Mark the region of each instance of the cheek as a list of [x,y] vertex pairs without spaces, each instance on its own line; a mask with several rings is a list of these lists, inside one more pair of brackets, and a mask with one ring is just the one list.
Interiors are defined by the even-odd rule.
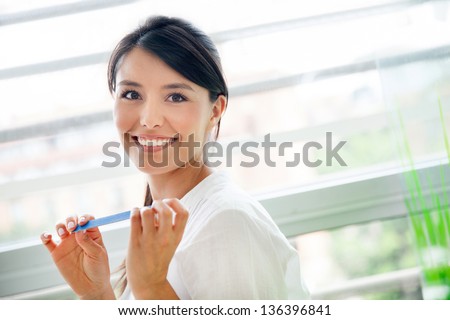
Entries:
[[117,106],[115,106],[114,113],[114,119],[115,125],[118,131],[122,133],[128,131],[132,126],[135,121],[134,117],[133,117],[132,113],[128,112]]
[[173,127],[183,135],[187,138],[187,135],[194,133],[197,135],[200,134],[203,136],[208,124],[209,114],[205,106],[195,106],[178,113],[175,117],[172,118],[173,122],[172,123]]

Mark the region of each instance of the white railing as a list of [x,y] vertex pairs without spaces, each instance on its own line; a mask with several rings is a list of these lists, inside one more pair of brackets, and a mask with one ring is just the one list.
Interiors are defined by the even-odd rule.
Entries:
[[420,287],[420,270],[416,268],[402,270],[349,280],[341,284],[311,293],[312,299],[322,300],[333,299],[344,299],[348,298],[359,297],[364,294],[382,292],[386,292],[409,289],[412,291]]
[[[410,289],[411,291],[420,287],[420,270],[416,268],[402,270],[349,280],[339,285],[327,288],[323,290],[311,292],[311,298],[317,300],[340,299],[359,297],[364,294],[370,293],[385,292],[400,290]],[[37,290],[0,298],[1,299],[26,300],[41,300],[76,299],[75,295],[67,284]]]

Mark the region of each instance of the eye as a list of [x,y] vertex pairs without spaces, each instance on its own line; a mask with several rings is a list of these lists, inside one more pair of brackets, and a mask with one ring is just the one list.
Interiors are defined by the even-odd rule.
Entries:
[[127,90],[123,92],[122,91],[121,97],[130,100],[136,100],[140,99],[140,97],[139,93],[133,90]]
[[168,96],[168,100],[171,102],[178,103],[182,102],[187,101],[187,98],[183,95],[179,93],[173,93]]

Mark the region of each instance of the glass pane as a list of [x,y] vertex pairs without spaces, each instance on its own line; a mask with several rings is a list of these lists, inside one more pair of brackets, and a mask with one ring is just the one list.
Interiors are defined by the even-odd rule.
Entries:
[[[250,159],[240,152],[233,153],[232,164],[228,169],[237,182],[250,192],[316,183],[322,179],[333,179],[339,176],[352,176],[364,171],[379,170],[398,165],[397,147],[392,137],[392,126],[386,109],[386,77],[380,82],[380,73],[376,66],[362,70],[329,69],[387,56],[413,53],[417,50],[428,50],[450,45],[448,1],[441,1],[357,19],[316,21],[310,27],[292,28],[221,43],[219,48],[232,92],[242,92],[246,85],[255,85],[254,90],[231,96],[229,107],[222,124],[221,140],[225,144],[234,140],[259,139],[269,133],[281,141],[295,143],[282,156],[272,149],[271,157],[276,163],[274,169],[262,163],[251,169],[240,165],[241,161]],[[78,191],[81,184],[85,190],[106,188],[106,177],[101,181],[84,179],[92,173],[101,175],[104,143],[117,140],[113,123],[108,120],[80,124],[84,116],[102,112],[112,112],[112,102],[106,86],[106,65],[102,63],[68,70],[0,80],[2,102],[0,124],[3,133],[14,134],[15,129],[69,118],[67,128],[60,128],[48,136],[36,135],[30,130],[30,137],[14,139],[0,145],[0,181],[2,190],[8,190],[8,196],[0,195],[2,219],[10,222],[1,228],[3,242],[34,237],[45,221],[54,224],[56,215],[60,218],[67,216],[67,210],[93,212],[97,215],[106,215],[141,204],[141,198],[125,198],[115,204],[98,207]],[[252,2],[235,1],[221,8],[228,19],[218,19],[215,15],[198,13],[211,4],[205,0],[190,3],[188,7],[182,1],[138,2],[129,5],[56,18],[0,27],[0,41],[12,44],[0,51],[0,70],[30,64],[111,50],[119,38],[145,17],[158,13],[184,17],[210,33],[373,5],[392,3],[396,1],[370,1],[308,2],[288,1],[281,7],[272,1]],[[430,93],[431,85],[437,85],[447,120],[450,96],[445,86],[450,76],[448,64],[434,64],[432,60],[440,60],[430,53],[401,72],[400,78],[394,78],[396,86],[387,85],[401,93],[401,100],[415,102],[399,106],[407,113],[407,127],[414,135],[414,150],[424,158],[433,159],[442,157],[442,144],[436,144],[438,116],[430,116],[426,107],[437,100]],[[288,167],[286,162],[291,161],[307,142],[314,141],[326,146],[326,132],[332,132],[334,145],[341,141],[347,141],[339,155],[348,165],[343,167],[334,160],[331,166],[310,167],[304,164]],[[43,182],[35,189],[13,194],[10,184],[34,180]],[[65,195],[71,194],[73,207],[61,208],[55,204],[47,205],[57,209],[45,210],[47,204]],[[129,180],[140,176],[131,172],[112,182],[120,190],[129,190]],[[60,184],[45,183],[53,178],[75,173],[81,179],[66,180]],[[299,73],[304,75],[291,83],[281,85],[276,81]],[[41,208],[36,225],[28,209],[34,206]],[[310,152],[311,160],[324,159],[324,149]],[[264,149],[256,151],[260,159],[264,159]],[[268,89],[263,84],[268,80],[273,81]],[[142,192],[140,184],[135,191]],[[111,178],[116,173],[111,169]]]
[[0,90],[2,94],[3,105],[8,107],[2,107],[2,116],[0,120],[1,129],[7,129],[40,123],[62,118],[74,117],[104,111],[112,111],[113,102],[108,90],[106,76],[106,64],[84,67],[56,72],[40,74],[31,76],[8,79],[0,81]]
[[[328,289],[341,287],[344,292],[347,281],[417,267],[416,259],[407,218],[382,221],[376,221],[366,224],[349,226],[332,230],[325,230],[299,236],[291,240],[296,244],[301,261],[303,276],[312,294],[326,291]],[[395,289],[375,289],[362,292],[357,290],[340,293],[336,291],[335,296],[327,295],[327,299],[422,299],[420,286],[403,283],[398,280],[396,286],[394,278],[391,286],[385,286]]]
[[[272,0],[256,1],[245,1],[235,0],[227,2],[227,6],[221,6],[219,14],[227,19],[218,19],[215,14],[198,15],[211,5],[208,0],[192,1],[187,6],[183,0],[173,0],[171,1],[139,1],[131,4],[58,17],[50,19],[31,21],[27,23],[7,25],[0,28],[0,39],[5,43],[14,43],[14,46],[4,47],[0,54],[0,69],[49,61],[112,50],[120,37],[149,16],[159,14],[183,17],[191,21],[208,33],[230,30],[328,13],[381,4],[396,2],[391,0],[365,1],[350,0],[334,2],[324,0],[311,2],[294,0],[284,1],[282,6],[274,4]],[[337,41],[342,42],[350,41],[353,48],[371,45],[371,34],[382,27],[383,32],[388,31],[393,23],[397,24],[399,17],[394,15],[387,24],[384,20],[374,26],[371,18],[366,22],[362,19],[356,20],[357,28],[352,22],[341,24],[330,24],[281,34],[269,35],[267,40],[275,42],[273,46],[266,46],[265,38],[252,40],[246,49],[257,50],[263,45],[265,50],[257,52],[263,57],[268,48],[278,49],[286,55],[294,56],[305,51],[308,60],[317,59],[324,55],[328,56],[330,46],[344,51],[347,45],[335,46]],[[354,33],[365,34],[364,41],[354,41]],[[318,56],[317,51],[312,55],[308,54],[317,48],[327,48]],[[285,44],[288,39],[286,50],[278,47],[280,40]],[[17,41],[18,38],[26,38],[28,41]],[[257,9],[259,14],[249,14]],[[319,36],[324,38],[320,41],[315,41]],[[244,62],[245,55],[239,59]],[[121,23],[116,23],[119,16]],[[29,54],[31,47],[33,54]],[[305,45],[298,46],[299,42]],[[296,63],[302,60],[297,59]]]
[[9,0],[2,0],[0,7],[0,14],[8,13],[8,14],[31,10],[47,8],[56,5],[66,4],[76,2],[73,0],[29,0],[25,1]]
[[[111,174],[109,179],[91,181],[93,176],[84,177],[89,182],[79,183],[72,181],[70,185],[51,189],[43,185],[41,191],[37,190],[12,197],[0,199],[0,241],[2,245],[9,245],[26,240],[36,242],[43,231],[55,233],[54,228],[57,222],[62,221],[67,217],[73,215],[89,214],[99,217],[105,216],[131,209],[130,203],[136,206],[142,206],[145,192],[145,179],[139,174],[121,176],[110,169]],[[109,226],[102,227],[102,230],[124,226],[119,223]]]
[[103,153],[103,145],[111,141],[117,141],[117,136],[112,123],[98,123],[89,127],[85,127],[81,130],[73,130],[67,133],[54,136],[35,139],[30,139],[18,141],[0,145],[0,169],[0,181],[5,182],[20,181],[45,177],[51,177],[55,175],[82,171],[92,169],[101,169],[101,165],[103,161],[108,161],[108,159]]

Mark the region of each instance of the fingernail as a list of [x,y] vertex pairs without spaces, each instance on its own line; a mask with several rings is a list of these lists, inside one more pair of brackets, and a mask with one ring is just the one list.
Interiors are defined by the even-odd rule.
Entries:
[[80,216],[79,222],[84,222],[86,219],[86,217],[82,216],[81,218]]
[[43,235],[43,238],[47,239],[49,236],[49,234],[45,232]]
[[72,221],[71,220],[68,224],[68,229],[70,229],[70,230],[74,228],[75,226],[74,222]]
[[58,231],[58,235],[61,236],[65,234],[65,230],[63,228],[59,228]]

